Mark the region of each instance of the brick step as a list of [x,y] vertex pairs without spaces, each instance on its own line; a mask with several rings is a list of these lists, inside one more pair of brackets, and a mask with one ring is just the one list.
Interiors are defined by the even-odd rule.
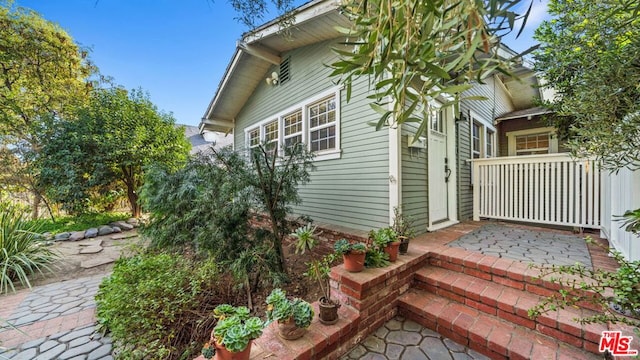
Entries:
[[[540,270],[531,267],[527,264],[516,260],[505,259],[470,251],[455,247],[446,247],[441,250],[433,253],[429,260],[430,265],[451,270],[457,273],[462,273],[518,290],[522,290],[545,297],[557,295],[562,286],[550,280],[551,276],[540,278]],[[595,311],[601,311],[593,303],[581,303],[582,307]],[[571,279],[567,274],[566,278]]]
[[485,313],[513,323],[539,332],[579,348],[583,348],[594,353],[598,353],[598,345],[602,332],[608,328],[603,325],[597,324],[582,325],[572,320],[596,314],[590,310],[570,307],[560,310],[543,314],[534,320],[528,317],[528,310],[540,302],[542,297],[531,293],[498,284],[462,273],[457,273],[447,269],[430,266],[426,266],[416,272],[414,280],[415,287],[460,303]]
[[399,298],[398,306],[400,314],[465,346],[469,347],[494,359],[578,359],[583,360],[602,359],[602,354],[597,355],[575,347],[531,329],[511,323],[494,316],[447,298],[421,290],[413,288]]

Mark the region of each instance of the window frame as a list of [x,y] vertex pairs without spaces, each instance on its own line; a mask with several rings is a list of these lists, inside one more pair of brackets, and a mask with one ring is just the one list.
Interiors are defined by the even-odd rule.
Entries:
[[508,156],[528,156],[526,155],[519,155],[516,149],[516,137],[523,136],[548,133],[549,139],[548,154],[558,153],[558,138],[556,134],[556,127],[539,127],[527,129],[508,132],[505,133],[507,139],[508,151]]
[[[265,126],[274,121],[278,121],[278,150],[281,155],[284,151],[284,144],[286,139],[301,135],[301,140],[309,151],[311,151],[311,145],[310,140],[312,131],[316,131],[331,127],[335,127],[335,144],[334,148],[318,151],[314,151],[315,155],[314,160],[318,161],[341,158],[341,145],[341,94],[342,86],[329,89],[304,100],[279,112],[276,114],[256,123],[244,128],[245,136],[245,144],[251,147],[256,147],[250,145],[250,134],[257,129],[259,129],[260,135],[260,143],[263,143],[265,139]],[[333,110],[335,115],[333,121],[311,128],[309,118],[309,111],[310,107],[333,97],[336,106]],[[284,119],[294,114],[301,110],[302,131],[284,136],[285,128]]]
[[[473,159],[482,158],[482,134],[483,128],[482,124],[474,119],[472,119],[471,130],[471,158]],[[478,145],[476,150],[476,138]],[[476,128],[477,130],[477,137],[476,134]]]
[[[294,138],[300,136],[300,141],[302,144],[304,137],[304,126],[303,109],[298,109],[286,114],[282,116],[282,146],[284,147],[288,139]],[[293,116],[299,114],[299,119],[298,117],[299,122],[300,130],[287,135],[286,133],[287,127],[285,122],[287,118]]]
[[[469,128],[470,134],[469,133],[470,145],[470,160],[495,157],[497,147],[496,140],[496,129],[493,124],[485,120],[476,113],[470,110],[470,124]],[[478,143],[479,149],[475,149],[474,140],[474,126],[478,125]],[[490,155],[487,149],[487,136],[491,136],[492,151]]]
[[495,148],[496,150],[495,142],[496,138],[495,137],[495,131],[489,128],[485,128],[485,158],[489,158],[497,156],[496,155]]

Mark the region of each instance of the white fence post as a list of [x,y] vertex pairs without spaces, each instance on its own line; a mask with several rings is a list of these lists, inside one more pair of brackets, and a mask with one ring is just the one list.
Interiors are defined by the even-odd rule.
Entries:
[[473,195],[473,221],[480,221],[480,187],[479,164],[474,160],[472,160],[472,168],[473,172],[472,173]]

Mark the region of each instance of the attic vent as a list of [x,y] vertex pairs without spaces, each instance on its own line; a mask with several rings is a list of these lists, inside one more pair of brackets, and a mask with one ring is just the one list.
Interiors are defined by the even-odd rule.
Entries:
[[280,64],[279,75],[279,83],[282,84],[286,83],[289,80],[290,76],[290,57],[286,57],[288,58],[283,59]]

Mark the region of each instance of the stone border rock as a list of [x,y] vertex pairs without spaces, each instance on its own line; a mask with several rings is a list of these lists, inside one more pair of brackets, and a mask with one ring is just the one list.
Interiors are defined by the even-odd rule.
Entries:
[[45,240],[50,241],[77,241],[89,238],[93,238],[100,236],[132,230],[140,226],[140,220],[136,218],[131,218],[123,222],[122,220],[113,222],[107,225],[103,225],[96,228],[91,228],[84,231],[63,232],[54,235],[48,232],[42,234]]

